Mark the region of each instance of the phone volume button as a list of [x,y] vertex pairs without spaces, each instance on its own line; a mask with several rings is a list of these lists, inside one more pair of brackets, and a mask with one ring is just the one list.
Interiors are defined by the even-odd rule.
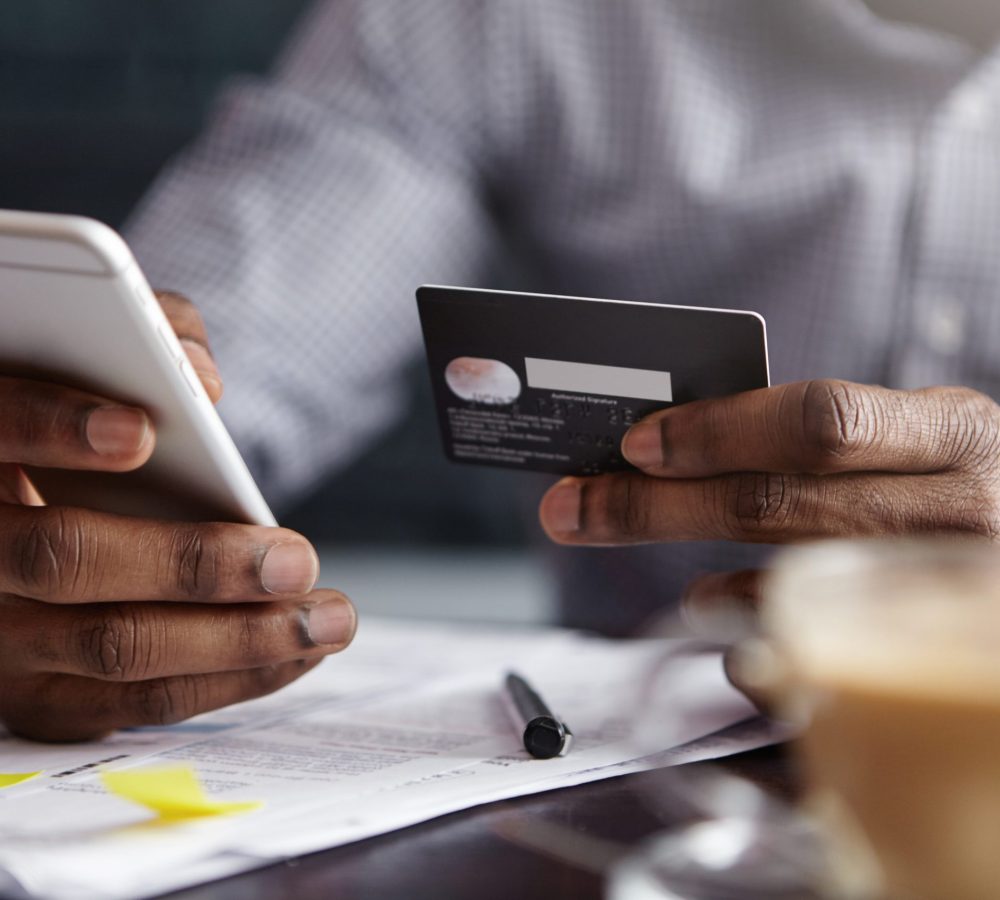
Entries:
[[201,383],[197,375],[186,358],[179,361],[179,369],[184,380],[193,396],[197,399],[202,396]]

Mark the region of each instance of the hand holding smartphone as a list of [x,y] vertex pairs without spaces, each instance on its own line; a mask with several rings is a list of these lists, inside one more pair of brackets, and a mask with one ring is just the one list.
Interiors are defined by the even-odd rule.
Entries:
[[[121,238],[104,226],[87,219],[0,211],[0,623],[0,723],[14,733],[43,741],[95,738],[117,728],[166,724],[279,689],[351,642],[355,615],[348,600],[335,591],[313,589],[319,571],[315,551],[301,535],[278,527],[214,409],[171,324]],[[202,340],[201,320],[187,302],[174,298],[166,302],[183,335]]]
[[0,336],[0,374],[76,388],[147,410],[155,429],[155,447],[149,460],[133,473],[98,473],[49,467],[31,469],[31,477],[47,502],[157,518],[236,521],[271,525],[276,524],[157,300],[123,239],[99,222],[78,217],[0,211],[0,309],[4,318]]

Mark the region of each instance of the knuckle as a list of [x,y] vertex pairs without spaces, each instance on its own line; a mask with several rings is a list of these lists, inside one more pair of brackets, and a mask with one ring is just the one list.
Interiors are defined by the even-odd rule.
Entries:
[[278,690],[297,679],[310,670],[316,665],[317,660],[313,659],[300,658],[292,661],[248,670],[242,685],[244,699],[265,696]]
[[276,655],[272,639],[274,635],[271,626],[274,622],[277,614],[283,618],[281,607],[275,605],[268,605],[258,609],[246,609],[227,617],[230,639],[239,656],[242,665],[251,668],[268,665],[275,659]]
[[74,410],[72,404],[66,405],[56,387],[45,382],[28,379],[2,378],[0,382],[0,395],[6,415],[5,429],[8,441],[12,439],[12,449],[22,452],[44,449],[47,444],[51,445],[56,435],[63,436],[66,430],[63,426]]
[[951,514],[947,523],[950,530],[973,536],[983,537],[993,541],[1000,539],[1000,485],[996,477],[974,477],[966,480],[968,485],[966,496],[958,503],[952,505]]
[[973,536],[982,537],[995,543],[1000,537],[1000,518],[994,509],[981,508],[973,511],[972,515],[967,515],[960,524],[960,531]]
[[150,725],[168,725],[175,724],[187,718],[200,708],[199,703],[203,690],[204,676],[183,676],[179,677],[155,679],[137,682],[132,685],[132,709],[139,723]]
[[155,667],[157,653],[155,649],[157,642],[152,637],[154,631],[133,607],[108,604],[83,622],[77,630],[74,638],[76,658],[80,660],[85,674],[105,680],[126,681],[141,681]]
[[779,537],[790,530],[795,520],[799,501],[799,481],[798,477],[769,473],[742,473],[725,481],[723,486],[724,496],[721,506],[724,518],[723,530],[734,538],[758,539]]
[[[677,442],[682,442],[696,452],[701,465],[710,469],[716,469],[726,464],[728,450],[731,446],[733,435],[732,415],[727,404],[709,401],[705,403],[698,403],[688,410],[688,414],[694,414],[696,424],[685,433],[678,435],[670,434],[662,441],[667,454],[675,447]],[[670,428],[672,420],[668,418],[661,427]]]
[[859,386],[833,379],[817,379],[805,383],[801,395],[803,437],[812,470],[818,472],[828,471],[870,445],[877,431],[878,410],[874,408],[872,401]]
[[15,576],[23,591],[29,596],[55,600],[83,595],[87,590],[92,555],[87,552],[87,542],[83,523],[65,510],[53,507],[45,510],[34,511],[30,522],[25,528],[16,530],[12,535],[10,550]]
[[642,476],[626,475],[608,483],[605,489],[601,491],[601,501],[596,511],[597,522],[587,521],[585,513],[584,530],[606,534],[611,538],[630,541],[649,537],[652,517],[650,501]]
[[171,539],[171,552],[168,556],[173,569],[172,576],[180,592],[185,596],[197,599],[206,599],[216,594],[224,567],[221,544],[207,527],[177,529]]
[[51,421],[52,411],[48,398],[39,383],[9,379],[3,379],[4,408],[9,412],[9,422],[17,423],[16,442],[23,448],[34,448],[43,442],[49,432],[47,420]]
[[276,690],[289,680],[289,666],[277,665],[259,667],[249,670],[247,689],[250,696],[261,696]]
[[950,413],[943,429],[946,434],[953,435],[952,460],[966,469],[995,469],[997,457],[1000,452],[1000,407],[988,396],[968,388],[954,389],[948,405]]

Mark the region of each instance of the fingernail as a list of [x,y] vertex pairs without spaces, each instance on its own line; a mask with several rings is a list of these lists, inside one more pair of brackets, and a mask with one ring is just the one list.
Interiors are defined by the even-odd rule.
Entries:
[[545,522],[550,530],[557,533],[574,533],[579,531],[581,527],[581,501],[582,493],[580,484],[575,480],[569,479],[557,484],[550,492],[545,501]]
[[622,453],[629,462],[641,469],[651,468],[661,466],[664,460],[662,438],[662,430],[659,423],[651,422],[640,422],[632,427],[625,435],[622,445]]
[[221,396],[224,389],[222,381],[213,375],[202,370],[196,370],[196,373],[201,381],[207,392],[211,395]]
[[207,388],[210,384],[217,392],[222,390],[222,382],[217,367],[211,355],[203,345],[193,340],[185,338],[180,341],[192,365],[201,380],[205,383]]
[[203,344],[185,337],[180,341],[192,365],[196,370],[204,372],[218,378],[217,368],[211,355]]
[[332,600],[310,608],[306,611],[308,636],[315,645],[338,645],[348,643],[353,637],[356,626],[356,616],[353,606],[347,600]]
[[132,454],[141,448],[147,437],[149,426],[148,416],[141,410],[129,407],[113,406],[95,408],[89,415],[86,421],[85,432],[86,438],[92,449],[100,455],[117,456]]
[[318,576],[318,562],[315,552],[309,544],[300,542],[284,542],[272,546],[267,552],[261,564],[260,575],[261,584],[265,591],[276,594],[288,594],[304,593],[312,589]]

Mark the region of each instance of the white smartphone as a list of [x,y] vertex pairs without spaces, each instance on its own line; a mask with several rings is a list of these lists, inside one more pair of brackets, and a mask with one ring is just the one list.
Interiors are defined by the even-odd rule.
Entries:
[[229,521],[268,525],[277,523],[185,354],[171,326],[123,238],[102,223],[82,217],[0,210],[0,375],[28,377],[63,383],[146,409],[156,428],[156,447],[149,462],[133,473],[101,473],[32,468],[29,474],[46,503],[79,506],[128,515],[196,521]]

